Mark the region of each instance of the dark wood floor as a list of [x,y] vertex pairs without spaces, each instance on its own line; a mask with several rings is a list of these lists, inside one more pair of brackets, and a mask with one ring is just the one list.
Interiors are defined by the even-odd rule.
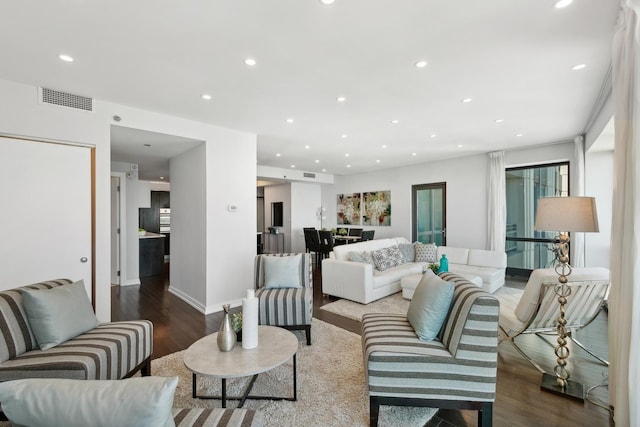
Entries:
[[[494,406],[494,426],[588,426],[592,427],[613,426],[607,410],[587,401],[581,403],[539,390],[541,374],[519,355],[508,342],[503,342],[499,348],[497,396]],[[154,324],[154,359],[186,348],[196,340],[219,329],[222,316],[220,312],[205,316],[178,298],[168,292],[168,270],[163,276],[143,279],[140,286],[112,287],[112,320],[150,319]],[[572,348],[570,367],[572,378],[583,383],[586,388],[606,383],[609,371],[582,350]],[[314,270],[314,317],[359,334],[360,323],[319,309],[336,298],[324,297],[321,292],[321,273]],[[606,311],[602,313],[593,323],[579,333],[579,340],[606,358],[608,349]],[[551,371],[555,363],[551,338],[547,344],[538,337],[523,337],[521,346],[547,370]],[[477,426],[476,413],[471,411],[442,410],[427,425],[428,427],[467,426]],[[607,406],[607,387],[596,387],[590,395],[597,402]],[[522,282],[511,280],[509,286],[523,286]]]

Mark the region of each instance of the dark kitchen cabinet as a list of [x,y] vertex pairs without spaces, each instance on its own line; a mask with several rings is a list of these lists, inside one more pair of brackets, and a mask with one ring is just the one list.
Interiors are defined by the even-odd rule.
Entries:
[[151,208],[139,208],[139,227],[151,232],[158,233],[160,232],[160,221],[159,217],[161,208],[170,208],[170,192],[164,191],[151,191]]
[[153,238],[139,238],[139,273],[140,277],[144,277],[159,276],[163,274],[164,259],[165,239],[164,237],[157,237]]

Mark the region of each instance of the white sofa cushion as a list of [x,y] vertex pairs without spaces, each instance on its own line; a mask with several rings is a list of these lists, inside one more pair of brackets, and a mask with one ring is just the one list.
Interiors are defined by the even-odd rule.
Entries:
[[470,249],[469,251],[467,264],[470,265],[488,267],[498,268],[502,269],[507,267],[507,257],[505,252],[475,249]]
[[468,259],[469,249],[465,248],[461,248],[446,246],[439,246],[437,249],[437,263],[445,253],[450,264],[468,264]]
[[427,263],[406,263],[389,269],[384,271],[373,270],[373,288],[375,289],[395,282],[399,282],[403,276],[410,274],[422,273],[423,267]]
[[[540,289],[543,283],[557,283],[558,279],[558,275],[553,268],[546,268],[544,269],[537,269],[533,271],[527,283],[523,294],[515,310],[515,314],[519,320],[526,322],[534,311],[539,297]],[[581,268],[574,268],[571,274],[568,278],[569,282],[573,282],[595,280],[609,280],[609,270],[601,267],[585,267]]]
[[354,251],[359,251],[359,252],[376,250],[396,245],[397,243],[395,239],[376,239],[367,241],[349,244],[336,246],[332,249],[336,260],[345,261],[350,261],[349,252]]
[[468,274],[477,276],[482,278],[482,282],[490,284],[498,281],[505,276],[504,270],[502,269],[487,267],[482,267],[474,265],[458,264],[453,264],[449,263],[449,272],[460,274]]

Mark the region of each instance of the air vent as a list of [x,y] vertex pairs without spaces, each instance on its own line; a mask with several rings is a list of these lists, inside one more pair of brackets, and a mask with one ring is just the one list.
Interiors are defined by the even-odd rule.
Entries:
[[314,173],[304,172],[303,175],[306,178],[316,178],[316,174]]
[[93,99],[91,98],[81,96],[45,88],[40,88],[40,99],[43,103],[55,105],[91,112],[93,112]]

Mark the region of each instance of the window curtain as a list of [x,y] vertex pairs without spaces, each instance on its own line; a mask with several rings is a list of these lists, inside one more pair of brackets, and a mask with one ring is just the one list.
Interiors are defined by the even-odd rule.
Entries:
[[487,242],[487,249],[503,252],[505,251],[506,227],[506,185],[504,151],[495,152],[489,153],[489,170],[487,219],[488,223],[487,230],[488,235]]
[[[573,177],[571,181],[571,196],[585,196],[585,162],[584,139],[582,136],[577,136],[574,140],[574,162],[572,170]],[[571,237],[571,258],[572,266],[577,267],[585,267],[585,234],[580,232],[574,232]]]
[[613,88],[615,136],[613,206],[610,260],[611,278],[611,289],[609,299],[609,353],[610,357],[609,380],[609,400],[614,409],[614,421],[617,426],[640,426],[639,401],[640,373],[639,369],[640,351],[640,263],[638,259],[638,249],[640,245],[640,201],[638,192],[640,188],[640,90],[640,29],[638,20],[640,13],[640,0],[623,0],[613,43]]

